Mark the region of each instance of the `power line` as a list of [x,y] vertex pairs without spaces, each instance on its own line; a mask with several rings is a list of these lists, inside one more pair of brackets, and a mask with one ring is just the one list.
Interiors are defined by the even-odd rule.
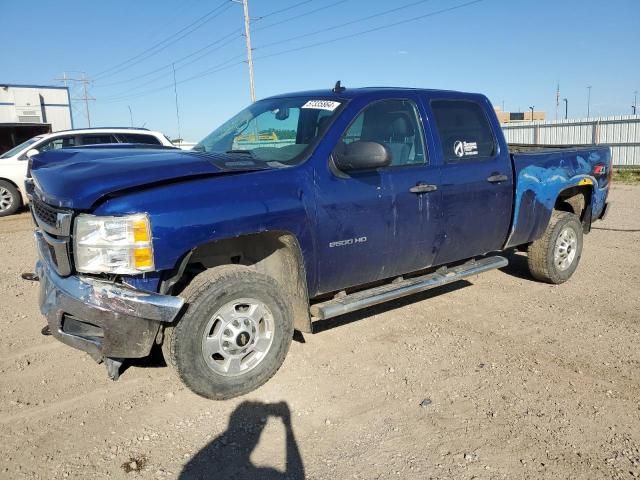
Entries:
[[[121,80],[102,85],[98,84],[98,88],[105,88],[116,85],[124,84],[147,77],[164,70],[166,72],[156,78],[135,87],[138,88],[147,85],[163,78],[171,72],[169,70],[173,64],[177,64],[202,52],[210,48],[231,37],[242,36],[239,32],[234,31],[210,43],[187,55],[162,66],[144,73],[125,80]],[[277,22],[260,27],[253,30],[264,30],[300,18],[345,2],[350,0],[341,0]],[[305,4],[309,3],[314,0],[306,0],[285,8],[270,12],[253,21],[261,20],[283,12],[291,10]],[[228,41],[223,43],[213,50],[206,52],[187,63],[178,67],[177,71],[212,53],[232,42]],[[127,70],[122,68],[120,71]]]
[[331,26],[314,31],[294,36],[280,41],[269,43],[260,47],[262,49],[276,45],[300,39],[341,28],[375,18],[387,15],[401,10],[432,1],[433,0],[419,0],[408,4],[403,5],[374,14],[336,25]]
[[[272,23],[265,25],[259,26],[253,29],[255,31],[259,31],[274,27],[306,16],[310,15],[319,11],[324,10],[330,8],[339,4],[345,3],[351,0],[339,0],[335,2],[306,12],[296,15],[282,20],[277,22]],[[272,14],[269,14],[259,18],[261,20],[270,16]],[[301,2],[304,3],[309,3],[307,2]]]
[[[256,57],[256,59],[264,59],[273,57],[318,46],[337,42],[343,40],[352,38],[377,31],[420,20],[426,18],[445,13],[476,4],[485,0],[473,0],[468,2],[439,10],[426,14],[395,22],[383,25],[362,31],[311,44],[299,47],[296,47],[271,54]],[[291,39],[283,40],[283,43],[288,41]],[[429,0],[421,0],[425,2]],[[276,43],[270,45],[276,45]]]
[[[171,63],[166,64],[160,67],[137,76],[124,80],[116,81],[111,83],[99,85],[100,88],[104,88],[125,83],[129,83],[136,80],[147,77],[153,74],[169,68],[176,63],[180,63],[187,59],[192,57],[203,51],[208,49],[216,45],[220,44],[218,47],[197,57],[184,65],[178,67],[178,70],[192,64],[198,60],[216,51],[229,44],[233,40],[234,40],[243,36],[237,31],[233,31],[228,34],[185,56],[178,59]],[[167,74],[162,75],[162,76],[137,86],[139,87],[146,85],[163,77]],[[228,39],[229,41],[224,42],[223,41]]]
[[[156,78],[133,88],[137,88],[152,83],[165,77],[169,73],[169,68],[175,63],[179,63],[200,53],[214,46],[237,33],[234,31],[214,41],[183,57],[176,59],[172,62],[137,76],[124,80],[120,80],[102,85],[98,84],[99,89],[127,83],[147,77],[163,70],[165,70],[164,74]],[[277,26],[320,11],[351,0],[340,0],[323,6],[277,22],[253,29],[254,30],[263,30]],[[294,9],[313,0],[307,0],[291,6],[270,12],[253,21],[261,20],[286,11]],[[217,48],[216,48],[197,57],[192,61],[178,67],[177,71],[212,53],[217,51],[224,46],[232,42],[225,42]],[[243,36],[239,32],[236,36]]]
[[[377,31],[416,21],[446,13],[482,2],[484,0],[473,0],[468,2],[450,7],[445,8],[425,14],[407,19],[386,24],[365,30],[327,40],[289,49],[271,54],[256,57],[255,60],[260,60],[286,54],[291,52],[303,50],[319,46],[337,42],[343,40],[360,36]],[[225,64],[230,62],[239,57],[240,56],[233,57],[219,65],[182,80],[178,84],[184,83],[231,68],[246,62],[240,61],[226,65]],[[129,95],[119,98],[110,98],[108,103],[115,103],[129,98],[145,96],[171,87],[174,84],[170,84],[139,94]]]
[[232,6],[225,0],[215,8],[180,30],[161,41],[155,44],[136,55],[95,75],[96,79],[108,77],[112,76],[134,65],[139,63],[145,59],[164,50],[174,43],[191,34],[203,26],[208,22],[222,14]]

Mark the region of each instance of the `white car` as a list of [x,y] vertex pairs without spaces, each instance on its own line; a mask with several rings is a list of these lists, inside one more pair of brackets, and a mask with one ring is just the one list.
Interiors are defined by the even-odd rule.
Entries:
[[53,149],[67,148],[84,145],[121,143],[144,144],[158,146],[175,147],[162,133],[138,128],[91,128],[87,129],[68,130],[36,136],[11,149],[0,156],[0,217],[13,214],[23,205],[28,204],[28,198],[24,185],[28,169],[28,159],[34,155]]

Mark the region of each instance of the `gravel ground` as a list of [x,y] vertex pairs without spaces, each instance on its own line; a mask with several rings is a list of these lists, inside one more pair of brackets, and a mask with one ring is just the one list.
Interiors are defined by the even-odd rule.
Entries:
[[435,478],[549,478],[612,479],[640,477],[640,299],[640,186],[614,185],[611,197],[615,204],[608,218],[586,237],[582,263],[571,281],[558,287],[534,282],[526,274],[526,259],[520,254],[511,255],[511,266],[431,292],[321,324],[320,332],[294,343],[282,369],[267,385],[245,397],[223,402],[205,401],[184,388],[158,358],[130,366],[116,383],[109,380],[104,369],[85,355],[38,333],[44,324],[37,307],[37,285],[22,281],[19,273],[32,270],[35,258],[29,217],[26,213],[0,220],[0,290],[5,294],[0,306],[0,478],[125,478],[129,479],[202,478],[418,479]]

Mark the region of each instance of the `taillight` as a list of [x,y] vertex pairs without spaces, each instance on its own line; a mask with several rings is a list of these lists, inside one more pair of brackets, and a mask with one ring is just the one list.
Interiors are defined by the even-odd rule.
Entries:
[[599,165],[595,165],[593,169],[593,175],[596,176],[602,176],[606,174],[607,172],[606,166],[602,164],[597,164]]

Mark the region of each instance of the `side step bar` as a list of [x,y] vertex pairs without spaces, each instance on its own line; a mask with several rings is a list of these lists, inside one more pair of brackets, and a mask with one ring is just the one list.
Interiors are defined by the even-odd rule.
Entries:
[[411,278],[361,291],[310,306],[310,312],[314,320],[322,320],[345,314],[392,300],[458,281],[467,277],[495,269],[504,267],[508,265],[508,260],[500,256],[494,256],[471,261],[455,267],[450,268],[444,267],[432,273],[418,277]]

